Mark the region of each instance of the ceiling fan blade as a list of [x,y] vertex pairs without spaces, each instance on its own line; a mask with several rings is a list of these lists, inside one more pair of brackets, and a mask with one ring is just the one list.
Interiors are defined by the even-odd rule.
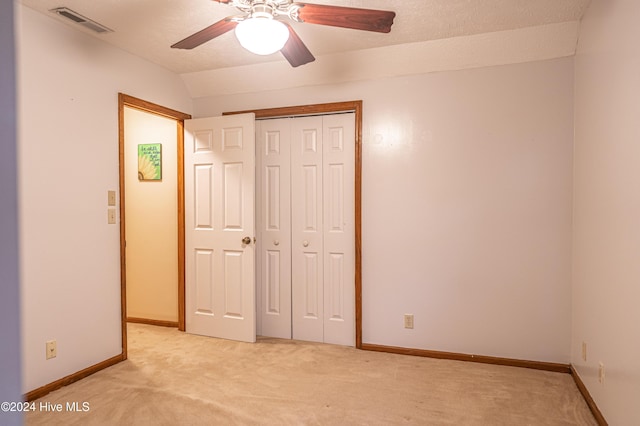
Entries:
[[385,33],[389,33],[395,17],[395,12],[369,9],[365,9],[335,6],[329,5],[322,5],[303,3],[294,3],[299,6],[298,15],[300,21],[315,24],[347,28],[361,30]]
[[225,33],[233,29],[237,26],[238,22],[228,17],[205,28],[178,42],[171,46],[171,48],[186,49],[192,49]]
[[291,26],[285,23],[289,30],[290,35],[288,40],[285,45],[280,51],[290,64],[292,67],[296,67],[315,61],[315,57],[311,53],[303,42]]

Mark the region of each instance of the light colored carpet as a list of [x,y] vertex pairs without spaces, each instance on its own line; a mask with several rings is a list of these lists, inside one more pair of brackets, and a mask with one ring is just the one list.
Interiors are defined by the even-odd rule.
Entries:
[[408,424],[431,425],[597,425],[570,375],[517,368],[362,351],[347,347],[267,338],[261,338],[255,345],[184,334],[174,329],[129,323],[129,359],[35,401],[67,404],[74,401],[89,403],[90,410],[85,413],[70,412],[54,413],[36,412],[26,414],[26,425],[248,425],[259,424],[282,425],[397,425]]

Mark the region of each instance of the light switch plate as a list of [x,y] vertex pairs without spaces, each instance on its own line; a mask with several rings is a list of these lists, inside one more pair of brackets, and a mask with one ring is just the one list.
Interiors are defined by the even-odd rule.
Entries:
[[114,209],[108,209],[108,224],[115,224],[116,222],[116,210]]
[[115,206],[116,204],[116,191],[110,190],[108,192],[108,206]]

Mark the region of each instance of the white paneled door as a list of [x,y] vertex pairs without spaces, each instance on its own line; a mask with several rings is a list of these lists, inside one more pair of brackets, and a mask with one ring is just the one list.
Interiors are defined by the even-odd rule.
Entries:
[[267,336],[291,339],[291,241],[290,178],[290,153],[291,133],[288,119],[257,121],[257,148],[258,172],[257,180],[258,228],[258,275],[257,286],[260,293],[258,311],[262,330],[268,330]]
[[313,116],[291,120],[292,145],[291,160],[291,184],[292,201],[291,206],[292,218],[291,222],[292,234],[292,299],[293,315],[292,334],[294,339],[324,342],[323,307],[323,214],[322,191],[323,161],[322,116]]
[[254,222],[255,146],[254,114],[185,120],[185,177],[185,255],[186,331],[190,333],[250,342],[256,340]]
[[325,343],[348,345],[355,345],[355,113],[323,116],[323,188],[322,192],[323,206],[323,266],[324,284],[323,288],[324,304],[323,319]]
[[349,345],[355,345],[355,116],[351,114],[342,114],[269,120],[258,122],[259,203],[258,222],[260,239],[258,256],[260,303],[258,311],[262,335]]

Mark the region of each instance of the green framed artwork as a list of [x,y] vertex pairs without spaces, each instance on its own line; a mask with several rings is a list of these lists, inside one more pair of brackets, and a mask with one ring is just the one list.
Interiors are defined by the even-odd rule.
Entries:
[[140,181],[153,180],[161,180],[162,176],[162,156],[161,144],[138,144],[138,178]]

